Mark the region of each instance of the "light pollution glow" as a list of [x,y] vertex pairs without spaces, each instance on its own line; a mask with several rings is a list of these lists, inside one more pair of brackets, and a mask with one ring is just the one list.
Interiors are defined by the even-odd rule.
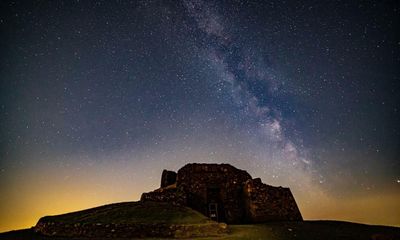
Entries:
[[[93,207],[110,203],[139,200],[142,192],[151,191],[159,186],[161,172],[163,168],[171,169],[171,165],[159,159],[170,159],[172,155],[154,154],[148,157],[154,161],[146,161],[138,168],[134,161],[130,161],[129,154],[114,155],[110,157],[118,160],[111,163],[107,161],[86,161],[94,163],[83,165],[79,163],[64,165],[57,165],[57,160],[50,164],[43,161],[38,160],[35,165],[27,166],[16,169],[5,177],[11,184],[1,186],[0,193],[1,198],[0,213],[0,232],[16,229],[28,228],[36,224],[39,218],[43,216],[59,214]],[[313,184],[305,174],[301,173],[296,178],[301,179],[301,187],[282,178],[277,180],[268,175],[264,175],[253,168],[249,173],[254,177],[260,177],[265,182],[272,185],[290,186],[305,220],[329,219],[359,222],[373,224],[400,226],[400,204],[399,200],[400,192],[390,191],[377,195],[373,194],[355,198],[350,195],[337,197],[329,194],[319,185]],[[190,162],[215,162],[210,160],[208,152],[194,151]],[[187,162],[186,153],[181,156],[175,156],[173,170],[177,170]],[[231,162],[223,157],[233,158],[230,153],[216,153],[215,159],[221,157],[221,162]],[[238,160],[234,165],[245,170],[247,164],[241,164]]]

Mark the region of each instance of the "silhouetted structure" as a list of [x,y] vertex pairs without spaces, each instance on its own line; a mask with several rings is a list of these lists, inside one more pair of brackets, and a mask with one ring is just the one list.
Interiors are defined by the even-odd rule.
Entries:
[[197,164],[195,163],[186,165],[176,172],[164,170],[162,174],[161,188],[149,193],[143,193],[141,197],[141,201],[150,201],[169,202],[176,205],[182,205],[190,207],[216,220],[231,223],[261,222],[287,220],[293,221],[303,220],[294,198],[289,188],[275,187],[267,185],[262,183],[260,178],[253,179],[246,171],[238,169],[228,164]]

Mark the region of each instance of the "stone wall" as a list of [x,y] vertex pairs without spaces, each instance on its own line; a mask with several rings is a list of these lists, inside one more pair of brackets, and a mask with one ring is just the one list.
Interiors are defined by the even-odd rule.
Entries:
[[166,202],[170,203],[174,205],[179,205],[186,206],[187,204],[187,197],[186,193],[176,188],[161,188],[152,192],[144,193],[141,196],[141,197],[140,201],[144,202],[148,201],[161,202]]
[[247,221],[255,223],[259,222],[287,220],[292,221],[299,221],[303,220],[294,198],[289,188],[275,187],[267,185],[262,183],[260,177],[255,179],[247,180],[244,185],[243,190]]
[[187,193],[187,202],[188,206],[208,216],[208,203],[211,202],[207,193],[210,188],[214,188],[219,190],[219,201],[218,203],[221,208],[219,219],[221,221],[225,221],[228,223],[241,223],[245,215],[243,204],[242,189],[243,183],[252,177],[245,171],[240,170],[228,164],[187,164],[178,171],[177,176],[177,188],[180,188]]
[[254,179],[245,171],[236,168],[228,164],[194,164],[186,165],[176,172],[164,170],[162,176],[161,186],[163,187],[152,192],[142,194],[141,201],[169,202],[175,205],[184,205],[200,212],[206,216],[209,216],[209,203],[217,203],[218,207],[218,222],[236,223],[297,220],[303,220],[294,198],[289,188],[275,187],[263,184],[259,178]]
[[161,179],[161,183],[160,187],[163,188],[173,184],[176,182],[177,173],[173,171],[165,170],[163,170]]

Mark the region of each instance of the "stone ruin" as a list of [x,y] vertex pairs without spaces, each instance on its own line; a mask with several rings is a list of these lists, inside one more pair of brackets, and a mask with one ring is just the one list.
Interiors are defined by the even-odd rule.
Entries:
[[161,179],[161,187],[153,192],[143,193],[141,197],[141,201],[145,201],[168,202],[175,205],[187,206],[200,212],[214,220],[221,222],[232,223],[257,223],[271,221],[303,221],[302,216],[291,192],[289,188],[277,187],[264,184],[259,177],[254,179],[245,171],[238,169],[228,164],[187,164],[176,172],[164,170]]

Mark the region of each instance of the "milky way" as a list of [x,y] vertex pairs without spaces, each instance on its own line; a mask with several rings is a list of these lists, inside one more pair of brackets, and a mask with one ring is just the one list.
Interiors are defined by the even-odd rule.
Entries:
[[272,145],[277,149],[282,151],[283,156],[287,161],[300,160],[309,165],[309,161],[300,157],[296,146],[284,136],[281,124],[282,119],[280,110],[271,103],[278,88],[279,80],[275,73],[265,62],[263,58],[256,50],[247,48],[241,43],[237,43],[235,37],[228,33],[221,21],[219,16],[207,7],[204,2],[194,1],[188,1],[184,3],[190,15],[194,17],[200,29],[206,33],[206,40],[209,46],[206,53],[211,65],[215,67],[218,74],[215,85],[218,91],[226,91],[230,96],[229,100],[235,103],[240,110],[239,116],[244,119],[248,118],[254,120],[255,127],[258,128],[261,135],[265,135],[268,139],[268,145]]
[[1,81],[0,231],[33,225],[40,216],[61,213],[113,202],[138,200],[141,193],[159,187],[160,174],[163,169],[177,170],[188,162],[206,162],[229,163],[272,185],[290,187],[305,219],[337,219],[379,224],[400,225],[399,97],[400,83],[398,66],[400,61],[399,3],[323,1],[298,2],[286,1],[183,1],[86,2],[82,1],[33,2],[27,3],[1,2]]

